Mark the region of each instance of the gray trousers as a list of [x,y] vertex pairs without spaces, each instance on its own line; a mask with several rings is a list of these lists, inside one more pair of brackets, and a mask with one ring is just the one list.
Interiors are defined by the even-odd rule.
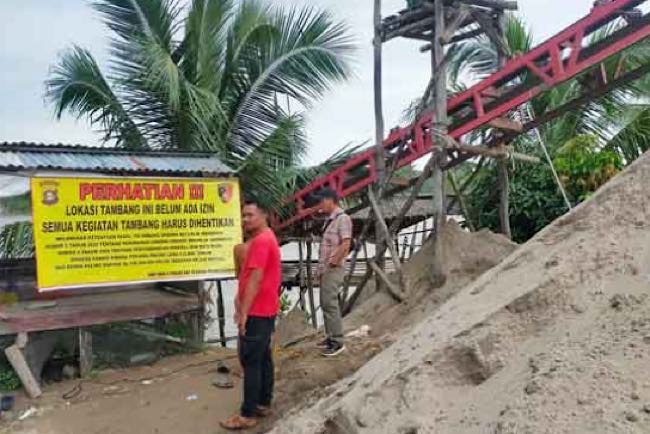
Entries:
[[343,343],[343,327],[341,311],[340,309],[338,295],[345,277],[345,267],[338,267],[336,268],[329,268],[321,275],[320,292],[320,301],[323,312],[325,325],[325,331],[328,338],[339,343]]

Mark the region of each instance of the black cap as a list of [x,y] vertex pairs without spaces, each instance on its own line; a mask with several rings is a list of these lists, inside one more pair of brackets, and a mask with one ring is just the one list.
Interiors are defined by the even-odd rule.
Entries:
[[328,187],[323,189],[318,192],[318,196],[320,200],[321,201],[326,199],[330,199],[336,202],[339,198],[337,192],[333,189]]

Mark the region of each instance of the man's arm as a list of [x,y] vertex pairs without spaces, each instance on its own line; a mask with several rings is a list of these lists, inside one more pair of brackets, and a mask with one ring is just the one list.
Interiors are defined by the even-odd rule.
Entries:
[[347,238],[342,240],[341,244],[336,248],[330,259],[330,266],[338,267],[348,255],[350,250],[351,242],[351,238]]
[[250,277],[244,290],[243,298],[239,307],[238,318],[238,325],[240,334],[245,334],[245,326],[249,312],[256,297],[260,289],[263,276],[263,270],[258,268],[252,270]]
[[350,249],[353,229],[352,219],[346,214],[338,216],[339,221],[337,226],[338,234],[341,240],[341,242],[334,251],[329,261],[329,265],[335,267],[340,266],[349,253]]
[[[244,244],[239,244],[233,247],[233,253],[236,277],[240,277],[241,268],[243,264],[243,256]],[[234,298],[234,319],[237,324],[240,313],[240,308],[239,293]]]

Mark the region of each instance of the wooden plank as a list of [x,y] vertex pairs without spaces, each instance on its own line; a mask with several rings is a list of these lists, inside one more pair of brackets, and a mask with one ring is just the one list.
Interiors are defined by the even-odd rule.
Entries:
[[496,28],[492,20],[492,17],[487,13],[476,8],[470,8],[470,13],[479,24],[489,38],[496,47],[498,51],[504,56],[509,54],[509,48],[500,30]]
[[402,291],[393,284],[385,273],[374,261],[370,261],[369,264],[376,275],[379,276],[388,290],[390,295],[398,302],[404,302],[404,296],[402,295]]
[[510,151],[502,147],[471,146],[456,143],[449,146],[446,150],[459,151],[465,154],[480,156],[498,159],[504,159],[511,158],[534,163],[538,163],[541,161],[539,158],[520,153]]
[[520,133],[523,131],[523,124],[519,122],[508,119],[508,118],[501,117],[493,120],[488,123],[491,126],[498,129],[512,131]]
[[460,5],[452,22],[448,24],[447,28],[444,31],[440,37],[443,44],[447,44],[459,29],[463,23],[470,15],[470,13],[467,7],[463,5]]
[[518,10],[518,2],[513,0],[509,1],[510,0],[457,0],[464,4],[486,8],[492,9],[507,10],[512,10],[510,11]]
[[5,354],[9,362],[17,375],[18,375],[27,394],[32,399],[40,397],[42,393],[40,386],[36,380],[24,356],[23,349],[26,345],[27,337],[27,333],[19,333],[15,344],[5,349]]
[[92,371],[93,363],[92,340],[92,335],[89,329],[81,328],[78,330],[79,346],[79,362],[80,376],[83,378],[87,377]]
[[125,291],[117,293],[76,296],[58,299],[56,308],[44,310],[29,310],[25,308],[27,304],[19,302],[3,311],[3,328],[12,333],[41,331],[83,327],[109,323],[162,317],[167,315],[191,311],[199,308],[198,298],[194,296],[179,296],[152,289],[142,290]]

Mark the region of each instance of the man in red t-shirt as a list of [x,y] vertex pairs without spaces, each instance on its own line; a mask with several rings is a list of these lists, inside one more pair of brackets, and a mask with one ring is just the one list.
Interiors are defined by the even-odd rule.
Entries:
[[279,244],[273,232],[268,226],[266,213],[257,203],[248,203],[244,207],[242,213],[244,229],[250,236],[249,244],[244,263],[240,271],[235,317],[235,321],[239,329],[239,358],[244,370],[244,397],[240,412],[221,423],[222,427],[229,429],[245,429],[257,426],[256,417],[269,415],[274,383],[274,370],[271,347],[271,336],[274,330],[275,319],[280,307],[281,261]]

